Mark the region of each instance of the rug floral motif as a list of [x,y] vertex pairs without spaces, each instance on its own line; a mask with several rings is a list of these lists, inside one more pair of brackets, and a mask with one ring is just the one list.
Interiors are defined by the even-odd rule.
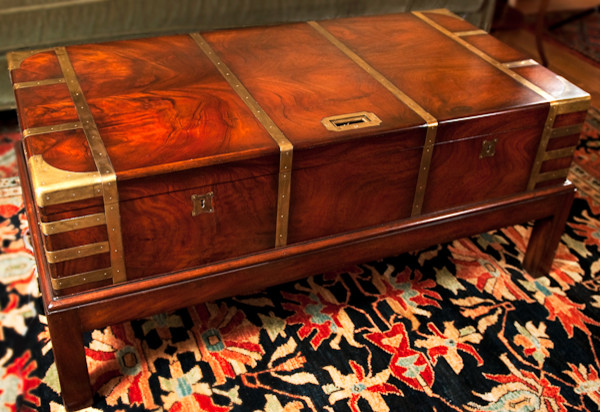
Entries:
[[[600,113],[591,110],[570,176],[579,190],[550,275],[533,279],[520,266],[531,227],[527,225],[510,227],[432,247],[420,251],[340,269],[252,294],[198,305],[93,331],[85,335],[87,360],[95,396],[91,411],[378,411],[425,410],[450,411],[594,411],[600,408],[600,160]],[[0,179],[0,235],[2,239],[0,259],[0,409],[16,411],[62,411],[58,381],[45,320],[42,311],[32,256],[27,240],[27,227],[16,178]]]

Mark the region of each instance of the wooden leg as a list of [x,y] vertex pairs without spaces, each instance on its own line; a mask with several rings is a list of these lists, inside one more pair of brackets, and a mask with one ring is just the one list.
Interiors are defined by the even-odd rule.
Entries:
[[537,277],[545,275],[550,271],[566,222],[569,216],[574,197],[575,189],[556,199],[556,210],[555,214],[549,217],[537,220],[534,225],[526,252],[523,262],[523,266],[532,276]]
[[91,406],[93,395],[90,383],[84,349],[83,338],[78,315],[76,311],[66,311],[47,315],[54,356],[60,383],[64,406],[68,410],[76,410]]

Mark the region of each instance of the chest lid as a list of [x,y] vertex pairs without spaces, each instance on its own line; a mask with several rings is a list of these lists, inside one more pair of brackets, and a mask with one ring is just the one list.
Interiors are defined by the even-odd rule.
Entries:
[[78,199],[96,195],[111,181],[121,181],[279,154],[281,171],[292,167],[292,149],[298,150],[355,139],[372,139],[414,129],[413,138],[402,134],[406,147],[431,146],[436,142],[530,126],[525,123],[504,122],[516,110],[545,110],[554,101],[566,102],[576,110],[590,99],[585,93],[467,23],[444,11],[434,11],[224,31],[66,47],[10,54],[10,65],[29,164],[39,172],[32,178],[40,190],[38,206],[69,201],[75,186]]

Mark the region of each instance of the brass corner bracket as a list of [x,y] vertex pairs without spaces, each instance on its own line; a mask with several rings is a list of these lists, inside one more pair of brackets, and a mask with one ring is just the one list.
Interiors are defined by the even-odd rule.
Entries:
[[41,207],[86,199],[102,196],[102,180],[99,172],[76,172],[68,171],[54,167],[46,162],[41,155],[34,155],[28,159],[28,166],[35,195],[36,204]]

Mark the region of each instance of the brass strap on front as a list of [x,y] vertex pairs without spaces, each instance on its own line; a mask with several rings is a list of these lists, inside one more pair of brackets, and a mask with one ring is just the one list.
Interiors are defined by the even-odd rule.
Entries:
[[421,214],[432,156],[436,138],[438,123],[436,118],[428,112],[415,101],[407,95],[388,79],[347,46],[318,23],[310,20],[309,25],[336,47],[389,91],[398,99],[421,117],[426,122],[427,130],[420,165],[415,195],[413,202],[412,216],[417,216]]
[[92,157],[98,171],[102,192],[106,228],[108,236],[108,245],[112,271],[113,283],[124,282],[126,278],[121,230],[118,193],[115,172],[110,160],[94,119],[74,70],[66,49],[58,46],[55,51],[67,86],[76,108],[81,125],[89,146]]
[[279,147],[280,153],[280,158],[278,182],[278,191],[275,248],[287,245],[290,199],[292,163],[293,155],[293,145],[253,97],[240,80],[222,60],[202,36],[198,33],[191,33],[191,37],[214,65],[220,73],[264,127]]

